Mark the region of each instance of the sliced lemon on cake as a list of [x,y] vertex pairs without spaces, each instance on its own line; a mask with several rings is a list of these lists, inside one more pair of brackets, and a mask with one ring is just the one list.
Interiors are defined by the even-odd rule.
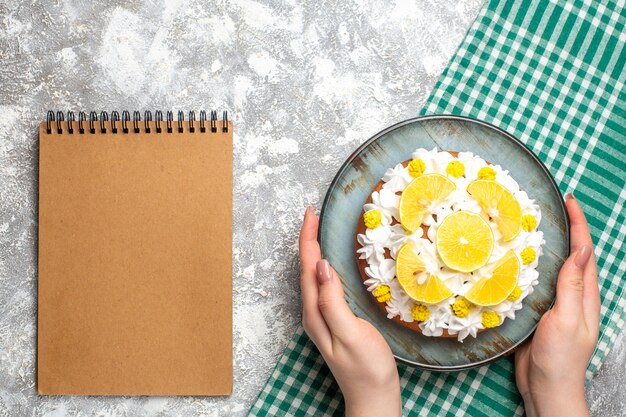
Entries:
[[438,174],[425,174],[418,177],[406,186],[401,195],[399,207],[399,213],[401,225],[409,232],[415,232],[421,225],[425,216],[429,215],[432,205],[444,200],[450,193],[456,189],[454,182],[442,175]]
[[497,182],[489,180],[477,180],[470,183],[467,188],[468,193],[477,200],[481,207],[497,225],[498,229],[501,233],[504,241],[509,241],[513,239],[520,233],[522,225],[522,220],[520,204],[509,190]]
[[396,276],[401,287],[409,297],[416,301],[427,304],[436,304],[450,297],[453,293],[440,278],[426,271],[426,266],[419,256],[416,252],[415,245],[411,242],[407,242],[399,249],[396,259]]
[[436,238],[436,247],[441,259],[446,266],[459,272],[471,272],[485,265],[488,261],[494,247],[494,237],[490,226],[479,214],[462,210],[446,216],[437,229]]
[[480,278],[464,295],[467,300],[474,304],[481,306],[491,306],[496,305],[504,301],[516,288],[520,269],[520,263],[514,251],[510,250],[495,265],[491,275]]

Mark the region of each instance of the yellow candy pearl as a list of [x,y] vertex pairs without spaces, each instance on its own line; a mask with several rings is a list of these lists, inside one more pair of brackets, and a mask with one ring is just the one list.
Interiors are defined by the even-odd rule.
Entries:
[[461,162],[457,160],[453,160],[447,165],[446,169],[446,173],[451,176],[457,178],[459,178],[463,176],[465,172],[465,167]]
[[533,230],[537,227],[537,221],[535,217],[530,214],[526,214],[522,216],[522,226],[523,230],[529,232]]
[[411,161],[408,165],[408,171],[411,176],[415,178],[423,174],[426,168],[426,166],[423,160],[418,158],[416,158]]
[[374,229],[382,225],[382,215],[380,211],[376,209],[366,211],[363,216],[364,222],[366,227],[370,229]]
[[486,311],[482,313],[482,321],[481,319],[482,325],[486,328],[492,328],[497,327],[500,323],[500,318],[496,312],[492,311]]
[[455,316],[462,318],[466,317],[469,315],[469,311],[471,306],[471,303],[465,299],[464,298],[460,298],[453,303],[451,307]]
[[478,172],[478,179],[481,180],[495,180],[496,176],[496,171],[492,168],[488,166],[481,168]]
[[521,287],[517,286],[516,286],[509,296],[507,298],[508,301],[514,301],[520,298],[522,291]]
[[427,306],[420,304],[418,304],[413,307],[411,311],[412,316],[415,321],[424,321],[428,319],[430,315],[430,312]]
[[533,262],[536,258],[536,251],[531,247],[526,247],[521,251],[520,256],[524,265],[527,265]]
[[390,287],[387,285],[383,284],[374,289],[373,294],[377,300],[378,301],[383,303],[391,300],[391,296]]

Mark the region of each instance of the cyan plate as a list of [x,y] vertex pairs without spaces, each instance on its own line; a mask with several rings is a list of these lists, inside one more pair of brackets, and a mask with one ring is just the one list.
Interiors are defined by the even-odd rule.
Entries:
[[[342,166],[328,190],[320,216],[319,237],[323,256],[328,260],[341,276],[349,305],[356,315],[370,321],[384,336],[397,359],[420,368],[444,371],[467,369],[485,364],[511,352],[533,333],[540,318],[553,304],[558,273],[569,252],[569,225],[563,199],[554,180],[542,162],[522,143],[507,133],[487,123],[458,116],[438,115],[411,119],[387,128],[364,143]],[[546,243],[538,268],[539,282],[533,293],[524,299],[524,307],[516,313],[516,320],[507,319],[500,327],[480,333],[476,339],[468,336],[462,344],[455,339],[425,337],[386,318],[386,314],[366,291],[357,268],[354,246],[356,228],[363,204],[387,169],[410,158],[413,151],[420,147],[430,150],[435,147],[441,150],[469,151],[508,170],[521,187],[542,209],[542,219],[539,228],[543,232]]]

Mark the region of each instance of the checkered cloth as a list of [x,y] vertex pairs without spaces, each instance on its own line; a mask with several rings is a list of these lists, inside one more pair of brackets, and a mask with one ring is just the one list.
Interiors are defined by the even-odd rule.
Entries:
[[[587,215],[598,261],[602,303],[600,338],[588,368],[587,379],[597,371],[624,325],[626,314],[625,272],[626,268],[625,168],[626,162],[626,1],[492,0],[487,2],[436,86],[421,114],[460,114],[487,121],[509,132],[527,144],[548,167],[563,193],[574,190]],[[510,357],[483,367],[457,373],[428,372],[398,364],[405,416],[523,415],[523,406],[515,384],[513,363]],[[300,328],[293,337],[251,410],[249,415],[342,415],[344,407],[338,387],[315,347]]]

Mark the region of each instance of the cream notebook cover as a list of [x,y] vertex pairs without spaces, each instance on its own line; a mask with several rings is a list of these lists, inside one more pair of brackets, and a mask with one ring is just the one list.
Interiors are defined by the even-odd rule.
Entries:
[[73,113],[51,115],[40,125],[39,186],[38,385],[40,394],[119,395],[229,395],[232,389],[231,244],[232,238],[232,124],[212,111],[209,119],[203,111],[197,121],[192,111],[185,122],[181,112],[176,121],[168,111],[166,119],[158,111],[153,122],[149,111],[142,117],[137,111],[131,120],[129,112],[86,116],[82,111],[75,122]]

